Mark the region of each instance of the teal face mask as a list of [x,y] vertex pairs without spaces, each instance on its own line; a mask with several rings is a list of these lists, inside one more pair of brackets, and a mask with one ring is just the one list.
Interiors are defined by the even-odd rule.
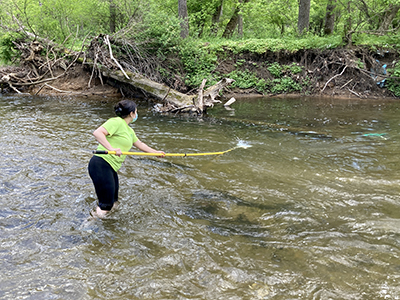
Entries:
[[136,116],[135,117],[131,122],[131,123],[135,122],[138,118],[138,114],[136,111]]

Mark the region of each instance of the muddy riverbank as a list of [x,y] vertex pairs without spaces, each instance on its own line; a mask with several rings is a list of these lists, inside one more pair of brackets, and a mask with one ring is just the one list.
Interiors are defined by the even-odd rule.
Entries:
[[[223,98],[247,96],[286,96],[290,95],[323,96],[338,98],[348,98],[373,99],[391,98],[396,99],[395,95],[387,89],[387,80],[388,72],[398,61],[399,56],[397,52],[388,50],[374,51],[359,47],[354,49],[316,50],[303,50],[295,53],[269,52],[262,54],[247,53],[227,55],[221,57],[216,67],[215,72],[226,75],[232,74],[234,70],[253,74],[259,79],[270,84],[279,86],[274,93],[268,92],[262,93],[254,87],[245,89],[233,86],[226,88],[223,92]],[[18,86],[14,90],[9,87],[3,87],[2,92],[4,93],[17,91],[34,95],[48,95],[61,96],[76,95],[106,97],[128,97],[152,99],[147,93],[122,83],[95,74],[90,68],[76,62],[66,70],[60,67],[54,69],[51,75],[52,81],[32,85],[26,84]],[[28,64],[22,67],[4,67],[0,69],[0,76],[8,76],[15,80],[22,78],[31,71]],[[172,87],[183,93],[194,94],[198,91],[185,85],[183,79],[176,77],[179,82]],[[288,66],[280,69],[280,73],[278,79],[270,67],[274,64],[278,66]],[[299,89],[295,92],[291,87],[295,86]],[[297,67],[298,72],[292,71]],[[285,81],[288,86],[285,90]]]

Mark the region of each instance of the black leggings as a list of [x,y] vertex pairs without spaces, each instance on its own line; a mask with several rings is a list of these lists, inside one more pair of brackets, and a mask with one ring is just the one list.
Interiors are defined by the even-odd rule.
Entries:
[[114,171],[108,162],[107,162],[102,158],[98,156],[93,156],[90,161],[88,167],[89,174],[93,182],[97,196],[99,201],[99,205],[100,209],[109,211],[113,206],[114,202],[118,201],[118,196],[119,184],[117,172]]

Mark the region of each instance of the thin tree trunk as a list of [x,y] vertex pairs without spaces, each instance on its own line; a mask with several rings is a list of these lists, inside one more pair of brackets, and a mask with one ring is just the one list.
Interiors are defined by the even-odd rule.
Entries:
[[334,11],[336,7],[336,4],[337,0],[329,0],[327,5],[326,12],[324,29],[324,33],[325,35],[329,35],[333,33],[334,29],[335,21],[335,13]]
[[389,5],[388,9],[384,12],[382,21],[380,24],[378,31],[380,32],[384,32],[388,30],[397,14],[400,9],[400,5],[396,5],[390,4]]
[[302,35],[304,30],[308,31],[309,27],[309,23],[310,11],[311,0],[300,0],[299,5],[298,24],[298,32]]
[[[243,31],[243,26],[242,17],[240,13],[241,12],[240,7],[240,5],[238,5],[235,10],[234,13],[231,18],[227,25],[223,34],[222,37],[226,38],[231,37],[237,26],[238,28],[239,26],[238,31],[239,35],[242,35]],[[239,0],[239,3],[246,3],[250,1],[251,0]]]
[[217,35],[218,31],[218,24],[222,15],[223,9],[223,0],[221,0],[214,13],[212,17],[211,34],[216,35]]
[[351,19],[352,11],[352,1],[350,0],[347,5],[347,12],[348,16],[344,26],[344,34],[343,41],[348,47],[352,45],[352,33],[353,35],[352,26],[352,17]]
[[238,24],[239,17],[239,13],[240,9],[241,8],[237,7],[234,12],[230,20],[226,26],[225,30],[222,36],[223,38],[227,38],[231,37],[234,31]]
[[181,32],[180,34],[183,39],[187,37],[188,37],[189,33],[188,15],[187,6],[187,0],[178,0],[178,9],[179,17],[181,20]]
[[238,17],[239,18],[238,21],[238,36],[241,37],[243,36],[243,18],[241,14],[239,14]]
[[110,12],[110,34],[115,33],[116,29],[116,6],[114,2],[114,0],[110,0],[110,4],[109,8]]

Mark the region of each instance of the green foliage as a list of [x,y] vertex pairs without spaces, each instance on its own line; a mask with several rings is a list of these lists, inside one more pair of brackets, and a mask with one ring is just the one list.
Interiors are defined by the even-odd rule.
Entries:
[[371,49],[375,49],[380,48],[383,46],[389,48],[393,48],[395,49],[400,47],[400,34],[396,33],[397,34],[389,34],[382,36],[374,35],[370,35],[363,33],[362,34],[358,34],[353,36],[353,39],[356,44],[370,47]]
[[302,89],[302,85],[296,82],[290,77],[284,76],[286,77],[284,77],[280,79],[274,79],[270,84],[271,88],[270,89],[271,93],[276,94],[291,92],[296,91],[301,91]]
[[221,39],[210,42],[209,49],[212,51],[217,52],[230,51],[235,54],[239,53],[248,52],[262,54],[268,51],[276,52],[283,51],[294,53],[300,50],[309,49],[331,49],[336,48],[342,45],[342,40],[340,36],[321,37],[313,36],[309,36],[301,39],[293,37],[274,39],[271,38],[261,39],[233,40],[225,40]]
[[[295,34],[296,32],[297,12],[298,4],[296,0],[272,0],[268,1],[250,1],[243,6],[243,17],[246,24],[244,31],[244,38],[264,38],[268,37],[273,38],[279,38],[286,34]],[[266,36],[265,32],[268,32],[268,36]]]
[[[330,48],[340,45],[343,34],[355,30],[354,39],[360,42],[372,42],[365,40],[374,37],[365,33],[357,37],[359,32],[364,32],[377,29],[384,18],[388,5],[398,5],[398,0],[365,0],[360,4],[350,0],[337,1],[335,12],[336,17],[335,36],[326,40],[316,39],[322,32],[328,0],[311,0],[310,21],[310,34],[304,39],[297,40],[298,0],[255,0],[249,1],[227,0],[187,0],[191,37],[200,38],[221,37],[225,27],[231,18],[234,11],[239,5],[243,22],[243,35],[234,34],[234,38],[240,38],[245,45],[225,45],[234,51],[238,51],[242,48],[252,48],[252,52],[261,53],[266,50],[279,51],[283,49],[291,51],[307,48]],[[140,33],[149,33],[149,37],[159,36],[162,40],[170,29],[171,18],[177,19],[177,13],[178,5],[176,0],[89,0],[85,1],[71,0],[2,0],[0,15],[2,24],[15,29],[22,25],[27,30],[47,38],[61,42],[69,36],[77,37],[83,39],[86,35],[109,34],[111,20],[115,23],[116,30],[134,29],[140,26]],[[218,15],[218,23],[216,17],[220,3],[223,3],[222,15]],[[393,29],[400,23],[398,15],[393,21]],[[161,25],[160,20],[165,20],[164,29]],[[13,16],[19,18],[17,23]],[[166,44],[165,38],[161,43]],[[383,36],[383,40],[388,38]],[[261,44],[256,41],[261,40]]]
[[295,63],[290,64],[292,65],[287,66],[287,70],[291,72],[293,74],[298,74],[302,72],[303,71],[303,67],[302,67]]
[[227,77],[235,80],[235,82],[231,86],[236,87],[242,89],[247,89],[257,87],[261,87],[265,86],[265,80],[261,79],[260,79],[253,73],[247,70],[244,71],[236,70],[227,75]]
[[[269,65],[267,69],[274,78],[271,80],[266,80],[257,76],[257,74],[246,69],[244,70],[236,70],[226,75],[226,76],[235,80],[232,86],[242,89],[254,89],[262,93],[271,93],[276,94],[292,92],[298,92],[303,90],[303,87],[307,86],[308,82],[306,81],[302,84],[298,83],[293,77],[297,73],[302,72],[302,68],[296,64],[286,65],[281,65],[276,62]],[[244,63],[242,62],[239,67]]]
[[216,67],[218,58],[216,54],[209,51],[204,47],[200,46],[196,40],[186,39],[180,45],[178,50],[180,60],[181,60],[184,67],[186,73],[185,82],[188,86],[195,87],[199,86],[204,78],[208,80],[208,84],[214,83],[217,79],[217,75],[213,75],[213,71]]
[[12,62],[17,54],[18,56],[18,52],[14,50],[14,46],[13,41],[14,41],[22,37],[20,34],[14,33],[7,33],[1,36],[0,37],[0,61],[5,64],[12,63]]
[[267,68],[267,69],[271,74],[273,76],[276,78],[280,78],[282,74],[283,68],[279,63],[275,62],[268,67]]
[[179,51],[179,45],[184,42],[180,37],[180,22],[178,18],[173,16],[163,15],[153,16],[149,15],[145,15],[146,25],[135,23],[130,30],[132,37],[138,44],[142,44],[150,53],[154,53],[161,55],[164,53]]
[[270,73],[270,74],[276,78],[280,78],[284,73],[290,73],[294,75],[302,72],[303,68],[295,63],[293,63],[290,65],[283,65],[283,66],[276,62],[274,62],[267,67],[267,69]]
[[396,97],[400,97],[400,64],[398,61],[393,68],[387,70],[390,75],[391,73],[391,76],[386,80],[385,84],[388,90],[392,92]]

